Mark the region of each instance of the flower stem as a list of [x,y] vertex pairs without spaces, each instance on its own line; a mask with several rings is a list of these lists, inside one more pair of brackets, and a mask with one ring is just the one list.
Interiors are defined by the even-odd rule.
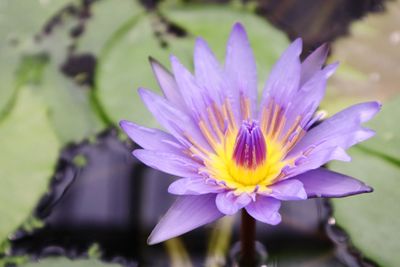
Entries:
[[251,267],[255,265],[256,260],[255,245],[256,223],[254,218],[248,214],[244,208],[242,211],[241,236],[240,234],[241,242],[241,249],[240,266],[245,267]]

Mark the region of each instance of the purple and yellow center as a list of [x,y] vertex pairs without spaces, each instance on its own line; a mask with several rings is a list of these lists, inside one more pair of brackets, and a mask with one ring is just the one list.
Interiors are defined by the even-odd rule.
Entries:
[[191,150],[192,154],[200,157],[204,165],[200,172],[204,173],[238,194],[245,192],[268,191],[268,187],[284,175],[284,167],[293,165],[293,160],[284,159],[288,152],[305,132],[300,125],[300,118],[296,119],[293,125],[285,125],[286,121],[284,110],[277,104],[272,101],[263,109],[259,121],[250,118],[249,105],[247,99],[242,99],[242,108],[241,113],[242,121],[240,125],[235,120],[228,101],[219,108],[214,104],[208,109],[207,117],[203,116],[199,123],[200,128],[211,147],[212,151],[205,150],[194,144]]

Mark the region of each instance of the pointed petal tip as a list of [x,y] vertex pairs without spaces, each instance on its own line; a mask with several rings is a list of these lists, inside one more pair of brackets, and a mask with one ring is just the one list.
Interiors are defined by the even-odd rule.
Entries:
[[181,178],[183,179],[178,179],[178,180],[173,182],[169,185],[167,190],[168,192],[168,193],[176,195],[184,195],[186,188],[184,184],[183,185],[181,184],[185,182],[185,178]]
[[371,102],[366,102],[354,105],[361,107],[359,115],[360,117],[360,122],[363,123],[370,120],[371,119],[381,110],[382,106],[382,104],[378,101],[369,101]]
[[328,55],[330,48],[330,44],[326,42],[324,43],[318,47],[315,51],[320,51],[319,55],[320,54],[323,58],[326,58]]
[[367,140],[373,137],[376,133],[376,131],[368,128],[364,128],[358,132],[356,137],[358,141],[357,142],[359,143]]
[[[189,72],[177,57],[171,54],[170,57],[170,62],[172,67],[172,71],[175,76],[181,71],[185,71]],[[179,86],[179,83],[178,84]]]
[[176,63],[180,63],[179,60],[175,55],[171,54],[169,57],[171,64]]
[[166,70],[166,68],[156,59],[150,56],[149,55],[148,59],[151,66],[153,70],[154,73],[157,69],[161,68]]
[[197,45],[206,45],[207,43],[202,37],[198,36],[197,38],[196,36],[195,43],[195,47],[197,47]]
[[337,61],[333,63],[328,65],[327,66],[323,68],[323,72],[325,73],[325,77],[328,78],[333,75],[335,71],[336,71],[340,64],[341,63]]
[[156,59],[151,56],[148,56],[148,59],[151,64],[155,63],[159,63]]
[[137,90],[138,93],[142,100],[146,103],[146,101],[152,101],[156,95],[157,97],[158,95],[154,93],[150,90],[142,87],[139,87]]
[[200,61],[202,60],[204,56],[208,57],[210,53],[212,58],[213,57],[214,57],[213,53],[208,44],[203,38],[199,37],[197,37],[195,43],[194,60],[196,61]]
[[361,183],[360,188],[357,190],[352,191],[354,192],[348,192],[347,194],[343,194],[335,196],[333,196],[339,198],[346,197],[361,194],[367,193],[371,193],[375,190],[372,187],[364,183]]
[[302,52],[303,42],[303,41],[301,37],[296,38],[292,43],[291,46],[295,47],[297,51],[301,52],[299,54]]
[[138,126],[132,122],[131,122],[127,120],[120,120],[119,123],[120,128],[127,134],[130,135],[128,134],[130,126],[131,127],[133,127]]
[[237,23],[236,21],[232,27],[232,32],[235,31],[239,31],[246,32],[245,29],[244,25],[240,22],[238,20]]
[[299,37],[293,41],[281,56],[281,60],[283,58],[298,58],[300,64],[300,54],[302,53],[303,43],[301,38]]
[[298,37],[292,42],[295,43],[301,43],[301,45],[303,41],[302,37]]
[[140,95],[145,94],[149,93],[147,92],[148,90],[142,87],[139,87],[137,90]]
[[282,220],[282,218],[279,212],[276,212],[271,218],[270,222],[268,223],[271,225],[275,225],[273,226],[280,224],[280,223]]
[[376,107],[377,111],[380,111],[382,108],[382,103],[379,101],[372,101],[371,103]]
[[121,120],[119,122],[119,126],[124,130],[125,130],[125,126],[126,127],[132,122],[130,122],[126,120]]
[[248,43],[248,36],[246,30],[244,26],[241,22],[236,22],[232,27],[232,29],[230,35],[229,40],[233,41],[237,41],[240,40],[246,42],[244,43]]
[[332,152],[332,160],[337,160],[345,162],[349,162],[353,159],[351,157],[346,151],[343,147],[337,146],[336,146]]
[[132,151],[132,155],[138,159],[140,160],[140,158],[143,153],[141,153],[145,150],[143,149],[136,149]]
[[371,193],[374,192],[374,188],[370,187],[372,186],[366,185],[365,186],[365,191],[363,192],[367,193]]
[[165,240],[158,240],[154,238],[153,233],[153,231],[148,238],[147,240],[147,244],[150,245],[155,245],[164,241]]
[[146,89],[142,88],[138,88],[137,91],[140,97],[144,103],[149,102],[147,101],[151,101],[151,96],[150,92]]

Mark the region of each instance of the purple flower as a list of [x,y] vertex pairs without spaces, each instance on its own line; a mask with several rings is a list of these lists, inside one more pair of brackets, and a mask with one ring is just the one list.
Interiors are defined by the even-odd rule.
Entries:
[[175,57],[171,56],[172,74],[153,59],[151,64],[164,96],[159,96],[145,89],[139,89],[139,93],[147,107],[168,132],[143,127],[127,121],[121,121],[121,126],[130,138],[144,148],[135,150],[133,154],[146,165],[181,178],[170,185],[169,192],[180,196],[155,228],[149,238],[149,244],[154,244],[182,234],[226,215],[234,214],[243,208],[253,217],[262,222],[275,225],[281,221],[279,210],[282,200],[300,200],[317,197],[340,197],[373,191],[370,187],[351,177],[330,171],[320,167],[332,160],[350,161],[345,149],[373,136],[375,132],[360,125],[371,118],[380,110],[380,104],[376,102],[361,103],[348,108],[312,127],[323,115],[315,111],[324,95],[327,80],[335,71],[337,63],[323,67],[327,54],[327,47],[323,45],[302,62],[298,59],[303,47],[301,39],[294,41],[275,65],[265,86],[261,101],[257,103],[257,79],[256,64],[244,28],[239,24],[235,24],[227,44],[225,65],[221,66],[204,40],[197,38],[194,54],[195,74],[191,74]]

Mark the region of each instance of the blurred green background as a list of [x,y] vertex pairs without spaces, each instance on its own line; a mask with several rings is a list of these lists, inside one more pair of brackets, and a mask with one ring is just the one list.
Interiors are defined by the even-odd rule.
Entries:
[[[16,251],[12,244],[17,228],[32,233],[46,225],[46,221],[34,212],[43,196],[56,189],[48,185],[57,178],[54,173],[62,158],[62,151],[78,144],[95,144],[99,133],[115,128],[121,118],[154,127],[158,126],[139,100],[136,90],[141,86],[160,92],[147,61],[150,55],[168,66],[168,58],[171,53],[177,56],[190,68],[195,37],[200,36],[207,40],[219,58],[223,59],[225,44],[232,24],[238,20],[245,25],[257,60],[260,89],[272,65],[293,38],[303,37],[305,44],[304,57],[324,41],[331,44],[330,62],[340,61],[340,68],[329,82],[327,96],[320,108],[327,111],[329,115],[351,104],[369,100],[383,101],[383,110],[370,124],[378,136],[350,150],[353,163],[332,163],[329,167],[359,178],[374,187],[375,193],[333,201],[333,219],[351,238],[350,244],[377,266],[400,267],[399,243],[400,209],[398,203],[400,199],[400,127],[397,122],[400,111],[400,4],[396,1],[271,1],[267,0],[237,1],[165,1],[103,0],[92,1],[66,0],[0,0],[0,214],[1,264],[33,266],[94,266],[107,264],[99,260],[101,252],[87,253],[89,259],[69,260],[64,257],[53,258],[34,263],[37,259],[28,251]],[[166,245],[168,263],[177,266],[191,266],[190,253],[179,240]],[[220,246],[212,245],[209,255],[226,254],[230,231],[207,242],[222,242]],[[308,262],[300,266],[376,266],[344,262],[340,265],[314,265]],[[223,229],[231,229],[233,221],[223,222]],[[124,135],[116,133],[116,138],[125,145]],[[85,166],[85,160],[77,157],[74,162]],[[223,259],[221,264],[214,262],[208,266],[223,266]]]

